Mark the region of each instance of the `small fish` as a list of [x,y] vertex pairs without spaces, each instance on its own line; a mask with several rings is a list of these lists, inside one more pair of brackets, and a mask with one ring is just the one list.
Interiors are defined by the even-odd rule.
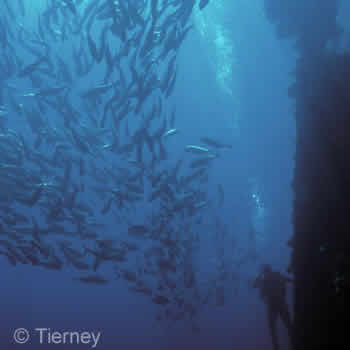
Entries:
[[200,154],[205,153],[209,153],[209,149],[208,149],[204,147],[193,145],[186,145],[185,147],[185,151],[187,152],[198,153]]
[[202,10],[208,5],[209,1],[210,0],[200,0],[199,6],[198,4],[200,10]]
[[83,283],[100,285],[109,283],[108,282],[108,280],[107,280],[102,277],[98,275],[87,275],[89,276],[84,276],[76,278],[73,278],[73,280],[78,280]]
[[31,75],[37,68],[39,65],[48,60],[44,57],[41,57],[36,61],[26,66],[18,73],[18,77],[24,77],[28,75]]
[[127,281],[132,282],[136,282],[137,280],[137,274],[135,272],[131,271],[130,271],[123,269],[122,271],[121,269],[123,279],[125,279]]
[[111,198],[105,202],[104,206],[101,211],[101,214],[105,215],[106,213],[110,211],[112,203],[114,199],[113,197]]
[[72,14],[76,15],[77,13],[77,11],[75,5],[72,0],[63,0],[63,2],[72,13]]
[[54,86],[56,87],[51,87],[43,88],[39,89],[39,90],[36,94],[36,95],[44,97],[54,96],[58,94],[66,89],[66,86]]
[[0,104],[0,117],[2,117],[8,115],[8,111],[5,106],[1,106]]
[[152,296],[153,292],[151,288],[146,287],[130,286],[128,288],[129,290],[134,292],[141,293],[147,296]]
[[165,137],[173,135],[178,133],[178,130],[175,128],[173,128],[169,130],[163,134],[164,139]]
[[222,143],[211,138],[206,137],[202,137],[201,136],[200,141],[208,145],[209,146],[216,148],[228,148],[232,149],[232,145],[228,144]]
[[191,162],[190,167],[193,168],[205,167],[209,166],[212,160],[216,158],[217,158],[217,156],[212,154],[209,154],[204,158],[195,159],[195,160]]
[[135,237],[142,237],[147,233],[150,231],[144,226],[142,225],[131,225],[133,226],[129,226],[128,230],[128,234],[129,234]]
[[153,297],[152,300],[155,304],[164,305],[166,305],[170,302],[168,298],[164,296],[160,295],[157,295]]
[[36,92],[27,92],[29,93],[25,93],[19,96],[23,97],[34,97],[38,95],[38,93]]

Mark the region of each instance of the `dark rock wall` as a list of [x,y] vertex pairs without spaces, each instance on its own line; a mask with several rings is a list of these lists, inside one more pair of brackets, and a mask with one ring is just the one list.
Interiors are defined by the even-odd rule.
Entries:
[[295,75],[295,83],[290,86],[289,95],[296,100],[296,120],[297,136],[293,188],[295,192],[295,200],[293,210],[294,237],[291,267],[295,278],[294,312],[295,316],[295,349],[334,349],[345,344],[344,304],[347,258],[349,250],[350,222],[350,54],[337,54],[328,49],[330,43],[335,46],[342,34],[342,30],[336,23],[340,2],[335,0],[297,0],[291,1],[265,0],[265,9],[267,18],[276,25],[276,34],[280,39],[289,38],[296,40],[296,49],[299,54]]

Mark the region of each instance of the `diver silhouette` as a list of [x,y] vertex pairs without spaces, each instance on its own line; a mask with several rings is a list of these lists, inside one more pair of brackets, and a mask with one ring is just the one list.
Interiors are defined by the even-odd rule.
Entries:
[[291,278],[284,276],[278,271],[273,271],[271,265],[266,264],[262,266],[262,273],[256,277],[252,284],[252,288],[258,288],[262,299],[267,306],[268,318],[268,324],[272,340],[273,350],[279,350],[276,328],[277,320],[279,315],[288,332],[291,344],[293,341],[293,329],[291,317],[288,309],[288,305],[286,301],[286,284],[293,281]]

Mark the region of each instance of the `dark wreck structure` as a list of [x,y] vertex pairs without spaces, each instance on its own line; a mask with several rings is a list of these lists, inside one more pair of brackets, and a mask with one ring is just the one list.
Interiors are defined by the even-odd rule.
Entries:
[[294,235],[290,243],[293,249],[291,266],[295,279],[294,303],[295,335],[294,350],[343,348],[346,342],[345,333],[345,291],[348,287],[347,267],[349,262],[350,212],[349,198],[350,194],[350,60],[349,41],[343,40],[348,35],[337,21],[342,2],[338,0],[297,0],[291,1],[265,0],[265,11],[267,18],[274,24],[278,38],[295,40],[295,48],[298,53],[295,75],[295,81],[290,87],[288,92],[290,97],[295,99],[296,107],[296,124],[297,134],[293,188],[295,192],[293,211]]

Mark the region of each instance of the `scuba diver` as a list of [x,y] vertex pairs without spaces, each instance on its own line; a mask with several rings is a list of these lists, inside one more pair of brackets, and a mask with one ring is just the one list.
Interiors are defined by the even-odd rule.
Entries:
[[291,278],[284,276],[279,271],[273,271],[271,265],[267,264],[262,265],[262,272],[252,283],[252,287],[259,289],[261,298],[267,306],[268,316],[268,323],[272,340],[273,348],[275,350],[279,349],[277,338],[276,327],[277,320],[279,315],[286,327],[288,331],[289,337],[292,344],[293,334],[293,327],[291,318],[286,300],[286,286],[287,282],[294,282]]

